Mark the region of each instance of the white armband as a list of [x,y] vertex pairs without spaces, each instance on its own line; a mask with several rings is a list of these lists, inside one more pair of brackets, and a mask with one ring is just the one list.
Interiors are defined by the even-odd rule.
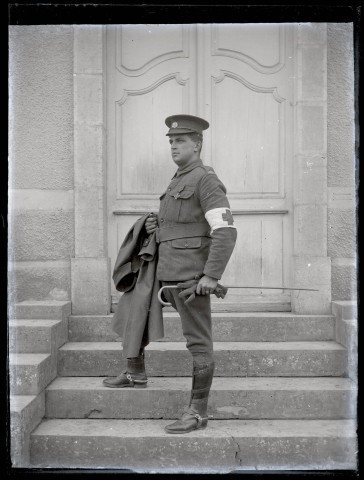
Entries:
[[233,217],[229,208],[223,207],[225,208],[217,208],[210,210],[206,212],[205,217],[209,224],[212,230],[213,231],[217,229],[226,227],[235,228]]

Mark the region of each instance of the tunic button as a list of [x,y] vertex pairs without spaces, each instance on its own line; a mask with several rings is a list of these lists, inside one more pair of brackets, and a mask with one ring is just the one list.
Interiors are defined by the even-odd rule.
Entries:
[[171,188],[168,188],[168,191],[171,191]]
[[188,243],[187,244],[186,242],[185,247],[188,247]]
[[164,221],[164,219],[162,218],[160,220],[162,224]]

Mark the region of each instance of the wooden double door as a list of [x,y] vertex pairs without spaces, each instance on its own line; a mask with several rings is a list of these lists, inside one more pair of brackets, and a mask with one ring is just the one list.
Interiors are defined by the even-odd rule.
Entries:
[[[226,284],[241,286],[273,286],[289,284],[290,259],[292,254],[292,181],[293,147],[294,50],[292,24],[207,24],[169,25],[119,25],[107,26],[107,123],[109,254],[113,266],[121,243],[131,225],[145,212],[158,210],[159,198],[176,169],[170,155],[165,118],[173,114],[183,113],[201,116],[209,121],[211,127],[205,132],[202,156],[204,163],[213,167],[226,186],[238,233],[236,248],[221,281]],[[235,289],[230,290],[225,302],[240,301],[250,310],[290,310],[290,293],[283,290]],[[112,284],[113,303],[117,302],[118,294]]]

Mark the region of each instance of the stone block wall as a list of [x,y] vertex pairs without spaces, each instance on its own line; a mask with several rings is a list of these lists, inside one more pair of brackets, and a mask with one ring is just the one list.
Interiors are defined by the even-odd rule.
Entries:
[[328,148],[328,171],[327,175],[328,189],[328,254],[332,260],[331,286],[332,294],[332,300],[350,300],[356,298],[356,243],[355,152],[355,120],[354,95],[353,25],[349,23],[329,23],[327,27],[328,45],[328,90],[327,94],[328,102]]
[[20,26],[9,26],[9,106],[10,124],[9,147],[10,156],[9,175],[9,301],[13,303],[25,300],[68,300],[71,296],[71,259],[74,255],[74,195],[73,114],[74,110],[73,89],[73,27],[56,25]]
[[331,310],[331,260],[327,251],[327,114],[326,103],[327,81],[327,29],[325,23],[304,23],[295,25],[295,69],[294,73],[295,109],[293,174],[293,256],[291,261],[292,283],[307,288],[315,288],[318,292],[305,292],[293,291],[291,295],[292,310],[296,313],[307,314],[328,314]]
[[106,53],[105,46],[105,28],[101,25],[76,25],[74,29],[74,163],[75,219],[75,254],[71,264],[71,288],[72,314],[109,314],[111,301],[110,286],[111,281],[107,242],[107,229],[108,217],[106,205],[107,192],[106,171],[106,93],[105,70]]

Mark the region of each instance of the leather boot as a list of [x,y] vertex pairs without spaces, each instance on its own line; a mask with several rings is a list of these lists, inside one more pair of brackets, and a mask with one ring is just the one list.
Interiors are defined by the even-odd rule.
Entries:
[[118,376],[116,377],[109,377],[103,380],[103,384],[108,387],[113,388],[122,388],[126,387],[141,388],[147,388],[147,378],[145,370],[144,357],[144,352],[142,348],[139,355],[140,356],[131,358],[127,358],[127,369]]
[[184,409],[184,412],[181,418],[175,422],[166,426],[164,430],[168,433],[175,434],[188,433],[194,430],[206,428],[208,419],[207,414],[208,397],[213,377],[214,369],[214,363],[200,364],[194,364],[193,373],[193,378],[191,394],[189,406]]

